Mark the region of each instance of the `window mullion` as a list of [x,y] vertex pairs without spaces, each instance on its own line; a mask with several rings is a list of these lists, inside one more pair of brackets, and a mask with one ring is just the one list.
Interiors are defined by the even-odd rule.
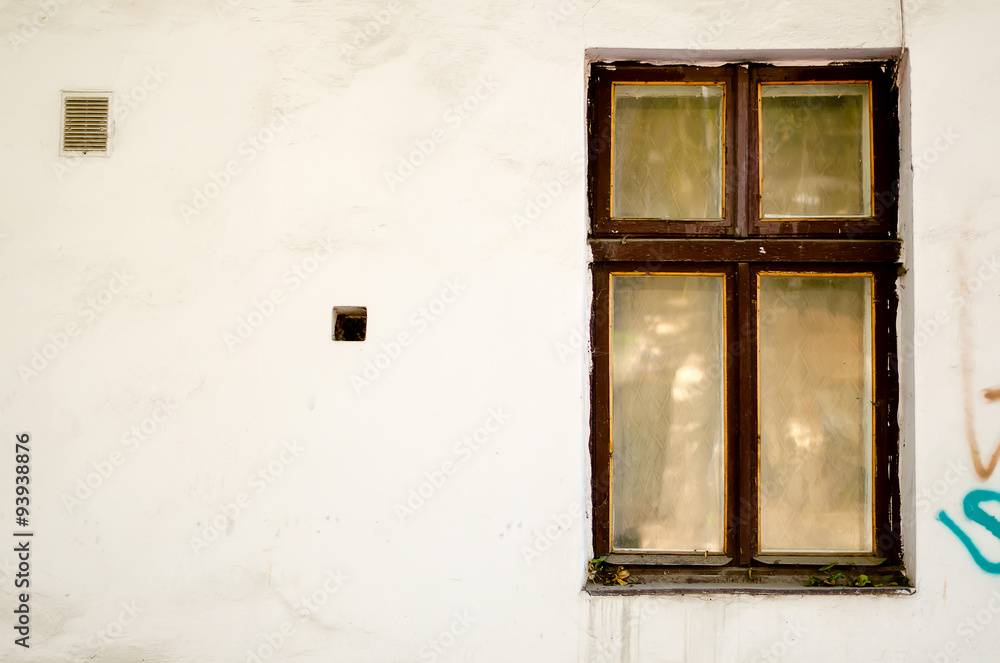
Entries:
[[740,566],[749,566],[756,551],[758,522],[757,485],[757,420],[756,347],[756,299],[750,264],[745,261],[737,264],[737,342],[731,345],[738,353],[736,358],[738,393],[738,433],[736,442],[738,446],[736,480],[739,486],[735,512],[737,527],[738,550],[734,556]]
[[749,214],[753,206],[749,199],[748,177],[752,170],[748,167],[750,154],[749,143],[750,139],[748,118],[750,105],[749,67],[745,65],[737,66],[736,82],[735,107],[734,113],[736,125],[736,144],[731,148],[735,150],[734,158],[737,165],[736,170],[736,205],[735,236],[740,237],[748,237],[751,225]]

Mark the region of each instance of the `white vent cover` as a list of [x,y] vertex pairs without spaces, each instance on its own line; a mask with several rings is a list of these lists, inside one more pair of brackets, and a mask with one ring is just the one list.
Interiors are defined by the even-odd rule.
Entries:
[[111,116],[111,92],[62,92],[61,148],[60,156],[110,156]]

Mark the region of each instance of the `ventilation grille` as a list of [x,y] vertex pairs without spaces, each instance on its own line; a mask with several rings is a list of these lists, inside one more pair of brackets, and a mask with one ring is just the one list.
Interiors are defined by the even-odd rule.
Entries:
[[110,136],[111,130],[110,119],[111,93],[93,93],[63,92],[63,99],[61,154],[65,156],[108,156],[110,152]]

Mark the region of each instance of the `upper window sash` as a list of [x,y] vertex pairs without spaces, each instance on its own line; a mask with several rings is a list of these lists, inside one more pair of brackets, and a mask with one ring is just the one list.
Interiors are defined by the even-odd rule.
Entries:
[[593,63],[589,92],[591,236],[704,237],[796,236],[894,239],[899,168],[897,103],[891,62],[817,67],[784,67],[754,64],[713,67]]
[[731,236],[735,227],[737,186],[735,165],[736,123],[736,67],[661,67],[593,65],[590,90],[590,185],[593,211],[592,228],[594,235],[674,235]]
[[[899,166],[898,117],[893,62],[820,67],[781,67],[766,65],[751,66],[749,73],[748,152],[748,200],[749,234],[753,236],[803,236],[896,238]],[[782,166],[806,173],[795,192],[781,191],[780,170]],[[780,175],[770,191],[766,190],[768,176]],[[773,204],[782,195],[788,203],[785,210]],[[782,158],[796,163],[780,164]]]

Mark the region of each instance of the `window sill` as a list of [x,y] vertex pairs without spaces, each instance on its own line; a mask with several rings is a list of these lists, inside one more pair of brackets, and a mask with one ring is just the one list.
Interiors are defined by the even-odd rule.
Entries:
[[[704,568],[681,571],[643,568],[630,568],[629,585],[606,585],[588,581],[582,591],[593,596],[726,594],[777,595],[849,595],[902,596],[915,594],[916,587],[903,585],[857,586],[848,584],[805,586],[809,578],[829,578],[830,573],[820,573],[814,568],[779,569],[775,568],[729,568],[708,571]],[[845,567],[833,570],[849,570],[850,577],[855,578],[863,572],[875,581],[887,575],[893,575],[903,582],[907,582],[904,571],[900,567],[884,568]]]
[[880,596],[913,595],[917,590],[913,587],[854,587],[846,586],[824,587],[806,587],[801,585],[765,583],[707,583],[686,584],[660,581],[654,583],[634,584],[626,586],[606,586],[589,583],[584,587],[584,593],[593,596],[678,595],[722,594],[729,595],[787,595],[791,596],[814,595],[869,595]]

